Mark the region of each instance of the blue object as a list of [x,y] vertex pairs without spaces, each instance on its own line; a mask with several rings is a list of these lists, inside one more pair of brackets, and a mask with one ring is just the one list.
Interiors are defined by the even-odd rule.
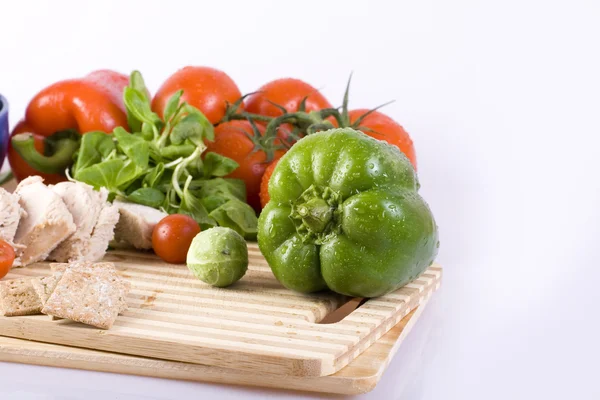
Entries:
[[8,118],[9,106],[7,100],[0,94],[0,167],[2,166],[7,153],[7,148],[9,141],[9,125]]

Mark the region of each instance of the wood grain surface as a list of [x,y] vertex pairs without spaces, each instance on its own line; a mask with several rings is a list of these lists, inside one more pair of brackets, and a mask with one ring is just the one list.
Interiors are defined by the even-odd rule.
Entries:
[[[249,243],[250,267],[245,277],[229,288],[221,289],[211,287],[194,278],[186,266],[166,264],[150,253],[112,251],[105,257],[105,261],[113,261],[124,277],[131,281],[133,288],[128,298],[129,310],[119,317],[112,329],[105,331],[66,320],[52,321],[45,316],[0,317],[0,335],[23,339],[181,362],[274,375],[316,377],[334,374],[355,359],[422,302],[440,284],[441,268],[435,265],[426,270],[417,280],[386,296],[369,300],[340,321],[332,324],[318,324],[321,320],[351,299],[328,292],[305,296],[283,288],[274,277],[255,243]],[[48,263],[39,263],[23,268],[14,268],[5,279],[49,275]]]
[[419,307],[412,311],[387,333],[344,368],[332,375],[319,377],[302,377],[265,374],[256,374],[249,371],[146,358],[37,342],[0,336],[0,361],[107,372],[162,378],[237,385],[241,385],[348,395],[365,393],[375,388],[397,350],[416,322],[426,305],[431,291]]

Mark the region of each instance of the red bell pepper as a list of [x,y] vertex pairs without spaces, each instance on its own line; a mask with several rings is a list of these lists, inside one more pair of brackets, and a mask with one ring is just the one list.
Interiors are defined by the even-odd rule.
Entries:
[[32,175],[41,175],[49,183],[55,183],[66,179],[64,173],[65,165],[69,165],[78,142],[66,136],[50,142],[50,137],[60,132],[70,131],[82,134],[93,131],[111,132],[115,127],[121,126],[127,128],[127,116],[123,100],[123,88],[129,84],[129,76],[110,70],[98,70],[82,78],[61,81],[44,89],[33,98],[26,109],[25,118],[18,123],[11,134],[13,138],[9,147],[8,158],[13,173],[18,181]]

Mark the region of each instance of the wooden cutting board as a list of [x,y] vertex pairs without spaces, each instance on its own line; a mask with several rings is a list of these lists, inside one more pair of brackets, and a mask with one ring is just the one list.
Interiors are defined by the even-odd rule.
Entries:
[[[112,251],[104,259],[112,262],[134,286],[128,298],[129,310],[119,317],[110,331],[102,330],[66,320],[52,321],[46,316],[0,317],[0,335],[44,342],[153,358],[191,363],[265,374],[310,377],[329,375],[341,370],[421,303],[440,284],[441,268],[435,265],[426,270],[417,280],[386,296],[369,300],[340,321],[329,325],[317,323],[351,299],[328,292],[311,295],[298,294],[283,288],[274,277],[255,243],[249,243],[250,267],[243,279],[227,289],[213,288],[197,280],[184,265],[168,265],[149,253]],[[47,263],[40,263],[23,268],[13,269],[5,279],[49,275]]]
[[332,375],[320,377],[302,377],[265,374],[257,374],[247,371],[131,356],[4,337],[0,337],[0,361],[107,372],[162,378],[237,385],[242,385],[349,395],[365,393],[375,388],[403,340],[415,324],[427,303],[428,295],[418,308],[412,311],[382,337],[344,368]]

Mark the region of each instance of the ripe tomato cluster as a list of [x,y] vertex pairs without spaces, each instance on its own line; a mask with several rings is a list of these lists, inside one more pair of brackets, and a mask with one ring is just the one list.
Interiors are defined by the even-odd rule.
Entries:
[[[289,122],[278,125],[274,137],[265,138],[265,131],[269,122],[288,113],[293,114],[301,111],[305,116],[314,111],[335,110],[332,105],[316,88],[301,80],[292,78],[277,79],[265,84],[249,95],[244,97],[234,81],[224,72],[209,67],[185,67],[168,78],[155,95],[152,102],[153,110],[161,115],[168,100],[176,91],[184,89],[183,99],[204,113],[215,126],[215,141],[207,142],[208,150],[221,154],[236,161],[240,165],[229,177],[242,179],[246,185],[248,203],[258,211],[269,201],[268,181],[277,161],[294,141],[305,133]],[[416,156],[412,140],[403,127],[391,118],[378,111],[363,109],[347,110],[347,121],[342,121],[344,126],[350,126],[362,131],[368,135],[396,146],[409,158],[416,169]],[[323,120],[330,122],[333,127],[341,126],[339,119],[330,117]]]

